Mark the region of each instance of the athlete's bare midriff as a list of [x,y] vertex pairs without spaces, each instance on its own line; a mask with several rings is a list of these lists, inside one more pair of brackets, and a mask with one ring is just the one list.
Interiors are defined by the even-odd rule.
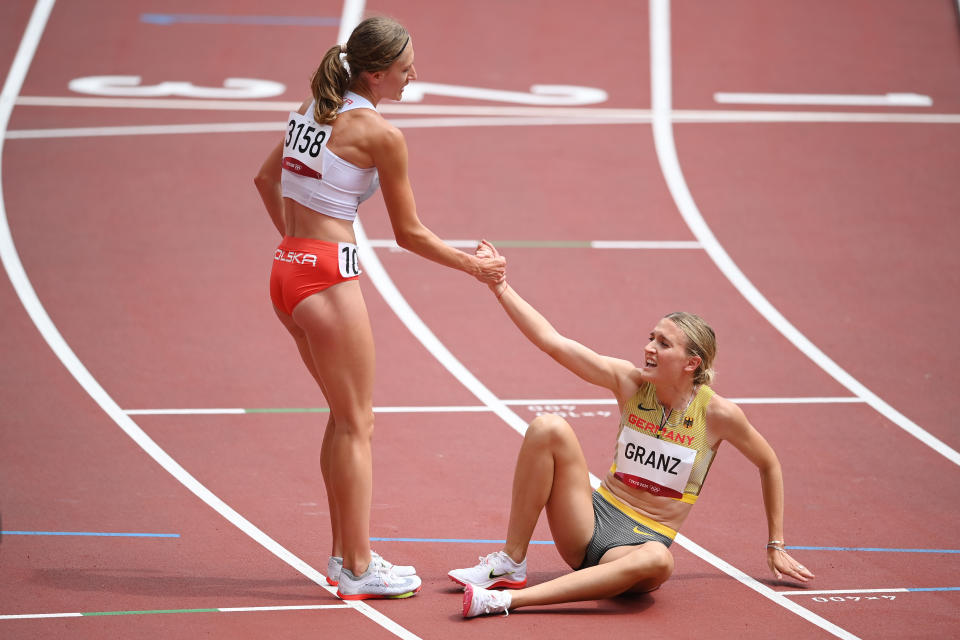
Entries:
[[284,212],[287,236],[315,239],[330,242],[343,242],[356,243],[353,222],[336,218],[320,213],[301,204],[289,198],[284,198]]
[[632,488],[623,483],[612,474],[608,472],[603,482],[604,486],[619,499],[643,515],[665,526],[677,531],[688,516],[693,505],[679,500],[663,496],[655,496],[645,491]]

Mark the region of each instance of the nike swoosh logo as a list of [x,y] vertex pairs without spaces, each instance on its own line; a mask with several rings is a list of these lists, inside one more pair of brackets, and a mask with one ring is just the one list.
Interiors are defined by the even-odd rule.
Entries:
[[647,408],[638,403],[638,409],[645,411],[651,411],[654,409],[652,408]]
[[497,574],[495,574],[493,570],[491,570],[489,576],[490,579],[494,579],[505,576],[506,575],[512,575],[513,572],[508,571],[503,573]]
[[639,529],[639,526],[635,526],[633,530],[637,534],[645,536],[652,537],[653,534],[650,533]]

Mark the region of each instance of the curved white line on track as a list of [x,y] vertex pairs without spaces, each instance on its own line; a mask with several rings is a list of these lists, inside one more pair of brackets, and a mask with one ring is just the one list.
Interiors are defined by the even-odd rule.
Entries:
[[671,114],[672,106],[669,6],[669,0],[651,0],[651,80],[654,141],[659,161],[670,191],[685,222],[720,270],[756,310],[794,345],[837,381],[893,423],[954,463],[960,466],[960,453],[919,426],[878,396],[843,369],[801,333],[767,300],[738,267],[722,247],[705,221],[690,192],[682,172],[673,138]]
[[960,465],[960,453],[898,411],[838,365],[789,322],[760,292],[733,261],[715,237],[700,212],[684,179],[673,138],[671,83],[670,72],[670,17],[669,0],[651,0],[651,89],[653,97],[653,138],[661,168],[680,213],[694,235],[720,270],[750,304],[796,347],[833,378],[889,420],[955,464]]
[[[736,265],[716,239],[698,209],[683,176],[673,138],[671,113],[672,108],[671,52],[670,29],[670,0],[650,0],[651,82],[654,140],[659,162],[671,193],[683,218],[720,270],[752,305],[775,327],[799,349],[839,382],[882,414],[954,462],[960,465],[960,455],[955,451],[913,423],[882,400],[838,366],[795,328],[759,292]],[[789,600],[781,594],[743,574],[737,577],[749,587],[840,638],[856,638],[849,632]],[[740,572],[720,559],[708,560],[733,576]],[[679,534],[677,541],[703,557],[701,549]]]
[[[0,258],[18,296],[31,319],[49,346],[78,383],[115,423],[149,455],[178,481],[222,516],[277,557],[332,594],[336,595],[336,589],[326,584],[325,576],[278,543],[229,506],[198,481],[148,436],[116,403],[85,367],[66,342],[43,307],[24,269],[13,241],[5,209],[2,186],[0,181]],[[38,0],[0,95],[0,177],[2,177],[2,157],[4,136],[13,107],[22,85],[54,4],[54,0]],[[356,610],[394,634],[407,640],[418,640],[417,636],[411,633],[362,601],[348,601],[345,605]]]

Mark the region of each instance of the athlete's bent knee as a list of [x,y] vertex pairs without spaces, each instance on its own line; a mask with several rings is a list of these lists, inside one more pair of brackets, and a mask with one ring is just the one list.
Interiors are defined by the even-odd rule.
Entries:
[[643,545],[649,548],[647,550],[651,555],[649,559],[652,561],[649,575],[659,584],[663,583],[671,576],[674,569],[674,559],[672,554],[666,546],[658,542],[650,542]]
[[572,433],[572,428],[567,421],[555,414],[544,414],[537,417],[529,424],[528,429],[525,435],[525,439],[533,439],[550,440],[560,438]]
[[631,569],[634,573],[635,585],[634,590],[642,592],[653,590],[669,579],[674,569],[674,560],[672,554],[666,546],[658,542],[650,541],[628,554],[625,558],[629,563]]

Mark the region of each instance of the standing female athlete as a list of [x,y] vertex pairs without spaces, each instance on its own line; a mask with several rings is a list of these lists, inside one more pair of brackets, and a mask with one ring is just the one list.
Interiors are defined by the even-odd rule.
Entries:
[[270,282],[271,298],[278,317],[294,338],[304,363],[323,393],[330,410],[321,448],[321,468],[331,513],[332,552],[328,567],[328,582],[339,585],[338,593],[343,599],[394,598],[411,596],[422,586],[412,567],[395,567],[369,549],[369,525],[372,494],[372,460],[374,345],[370,323],[358,279],[360,272],[353,224],[359,203],[373,193],[379,184],[398,245],[423,257],[470,274],[489,285],[502,280],[505,260],[495,256],[478,257],[447,246],[419,220],[408,175],[408,154],[403,134],[380,115],[375,107],[383,99],[400,100],[405,85],[416,78],[413,46],[406,29],[391,19],[378,17],[365,20],[354,29],[345,47],[337,44],[326,52],[311,82],[312,98],[290,115],[284,139],[271,151],[254,181],[282,241],[276,250]]
[[[477,566],[448,572],[452,580],[465,586],[462,615],[469,617],[521,607],[606,598],[626,592],[646,592],[658,588],[673,572],[673,558],[668,548],[696,500],[721,441],[728,441],[759,469],[768,530],[767,563],[778,580],[784,575],[805,582],[815,576],[783,550],[783,478],[777,455],[736,404],[715,394],[709,386],[716,346],[714,331],[698,316],[678,311],[661,319],[651,333],[640,368],[626,360],[599,355],[583,345],[559,334],[549,322],[504,281],[490,286],[511,319],[530,341],[580,378],[613,392],[621,414],[614,462],[596,492],[591,489],[587,465],[575,433],[566,421],[555,415],[540,416],[530,424],[518,454],[506,542],[502,550],[485,556]],[[575,572],[526,589],[526,551],[540,514],[544,507],[558,552]],[[490,243],[481,243],[477,256],[500,257]],[[518,591],[493,591],[492,587],[507,587]]]

